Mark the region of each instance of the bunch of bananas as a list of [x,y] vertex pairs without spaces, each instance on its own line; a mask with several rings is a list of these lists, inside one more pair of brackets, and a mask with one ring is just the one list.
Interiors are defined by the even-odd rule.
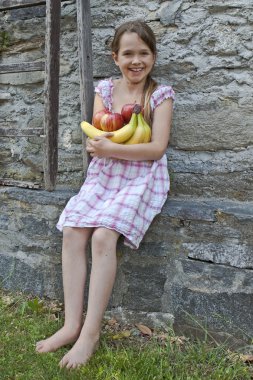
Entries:
[[[116,143],[123,144],[133,144],[146,143],[150,142],[151,138],[151,129],[144,119],[141,110],[141,106],[136,104],[133,110],[132,116],[128,124],[125,125],[121,128],[113,132],[113,136],[107,138]],[[92,139],[98,136],[101,136],[105,134],[105,132],[96,128],[92,125],[85,121],[81,121],[81,127],[82,131],[90,138]]]

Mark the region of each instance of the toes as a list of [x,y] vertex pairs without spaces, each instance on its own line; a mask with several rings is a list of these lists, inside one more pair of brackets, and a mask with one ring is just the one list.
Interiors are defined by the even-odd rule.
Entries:
[[70,362],[68,362],[66,366],[67,369],[71,369],[74,368],[74,364]]
[[35,346],[37,347],[35,348],[38,348],[42,346],[44,342],[45,341],[40,341],[38,342],[37,342]]
[[42,342],[38,342],[36,345],[35,350],[38,352],[42,352],[43,348],[43,343]]
[[71,369],[73,364],[69,359],[64,357],[60,362],[59,364],[61,368],[65,368],[64,367],[68,369]]
[[76,369],[81,367],[81,363],[76,362],[71,360],[72,359],[67,356],[64,356],[60,362],[59,363],[60,368],[64,368],[65,367],[67,369]]
[[44,348],[42,347],[40,347],[35,350],[39,353],[43,353],[44,352]]
[[36,346],[35,351],[36,349],[36,352],[40,353],[44,353],[52,351],[51,349],[50,351],[50,347],[42,341],[43,342],[39,342]]
[[81,367],[81,364],[79,363],[73,363],[72,368],[73,369],[77,369]]
[[59,365],[62,369],[63,368],[67,365],[68,361],[67,357],[65,355],[59,363]]

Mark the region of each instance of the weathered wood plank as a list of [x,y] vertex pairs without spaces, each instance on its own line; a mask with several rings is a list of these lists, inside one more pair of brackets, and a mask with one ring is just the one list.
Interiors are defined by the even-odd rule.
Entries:
[[6,92],[0,92],[0,100],[3,101],[7,101],[11,99],[11,94]]
[[37,5],[45,4],[45,0],[32,0],[34,1],[28,0],[2,0],[0,6],[0,10],[5,10],[17,8],[24,7],[36,6]]
[[[92,118],[94,97],[93,78],[92,50],[91,23],[90,0],[77,0],[77,20],[78,30],[79,52],[79,61],[80,83],[80,90],[81,112],[81,119],[91,122]],[[86,171],[88,164],[90,160],[90,156],[86,153],[85,144],[85,136],[83,133],[83,147],[84,169]]]
[[41,61],[37,61],[39,62],[25,62],[21,63],[5,64],[0,64],[0,72],[1,74],[12,73],[23,72],[40,71],[44,71],[45,67],[45,63]]
[[28,128],[23,129],[11,128],[0,128],[0,136],[3,137],[22,137],[39,136],[44,135],[44,128],[32,128],[34,129]]
[[45,131],[44,158],[44,173],[45,189],[49,191],[53,191],[55,187],[58,167],[58,122],[59,100],[59,66],[60,44],[60,27],[61,5],[61,0],[47,0],[46,5],[46,36],[45,41],[46,53],[45,76],[45,97],[44,120]]
[[[9,10],[17,8],[29,7],[46,4],[46,0],[32,0],[34,1],[28,0],[1,0],[0,7],[0,11]],[[62,2],[66,1],[65,2],[68,0],[61,0]]]
[[26,188],[34,189],[38,189],[42,188],[42,185],[40,183],[36,183],[25,181],[21,181],[5,178],[0,178],[0,185],[7,186],[12,186]]

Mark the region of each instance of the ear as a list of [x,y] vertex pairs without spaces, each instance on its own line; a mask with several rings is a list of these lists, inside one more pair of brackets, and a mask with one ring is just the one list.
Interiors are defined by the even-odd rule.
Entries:
[[116,53],[114,52],[112,52],[112,57],[116,65],[118,66],[118,58]]

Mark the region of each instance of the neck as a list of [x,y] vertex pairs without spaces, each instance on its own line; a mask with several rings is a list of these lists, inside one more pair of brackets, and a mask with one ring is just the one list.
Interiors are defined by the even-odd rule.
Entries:
[[142,96],[145,84],[145,82],[133,83],[128,82],[125,78],[121,78],[119,82],[119,87],[123,89],[125,91],[135,96],[140,97]]

